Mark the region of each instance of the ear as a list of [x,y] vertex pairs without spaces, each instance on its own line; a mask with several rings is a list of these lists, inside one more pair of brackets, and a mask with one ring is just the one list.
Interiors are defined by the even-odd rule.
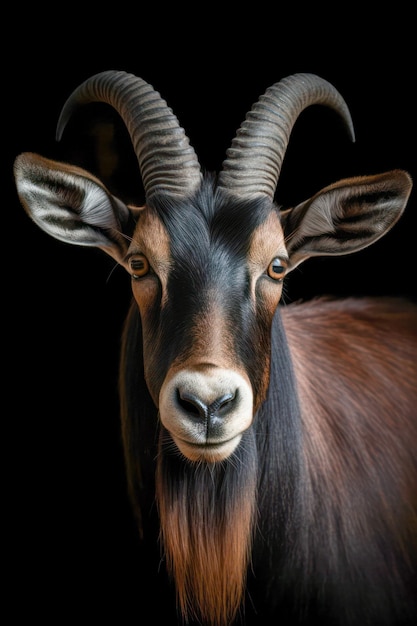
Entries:
[[358,251],[370,245],[388,232],[400,217],[405,207],[412,188],[412,181],[408,173],[400,170],[395,170],[383,174],[345,179],[323,189],[313,197],[293,208],[280,213],[290,261],[290,270],[294,269],[299,263],[312,256],[341,255]]
[[32,153],[23,153],[16,158],[14,166],[15,179],[19,198],[26,212],[41,229],[59,240],[76,245],[98,247],[114,258],[117,262],[121,262],[126,253],[133,230],[133,209],[129,209],[122,201],[111,195],[101,182],[85,170],[77,167],[44,158]]

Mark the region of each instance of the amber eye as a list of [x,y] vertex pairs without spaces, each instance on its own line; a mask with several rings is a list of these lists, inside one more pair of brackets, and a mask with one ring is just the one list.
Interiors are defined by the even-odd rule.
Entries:
[[283,259],[279,257],[275,257],[271,262],[268,267],[267,273],[269,277],[279,282],[283,280],[287,267],[287,263]]
[[148,273],[150,268],[149,263],[147,259],[144,255],[136,255],[131,258],[129,262],[131,274],[133,280],[137,280],[143,277]]

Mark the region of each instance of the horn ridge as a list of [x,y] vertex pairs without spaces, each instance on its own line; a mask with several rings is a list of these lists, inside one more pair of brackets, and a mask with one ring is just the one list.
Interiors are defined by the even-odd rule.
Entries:
[[129,133],[137,159],[147,198],[162,188],[164,192],[182,196],[189,195],[199,186],[201,179],[201,169],[195,152],[172,110],[151,85],[142,79],[126,72],[110,70],[93,75],[75,89],[64,104],[58,121],[56,138],[60,139],[70,117],[80,105],[96,102],[103,102],[113,107],[121,117]]
[[273,200],[283,161],[293,126],[303,110],[312,105],[319,104],[330,107],[338,113],[344,122],[353,141],[355,139],[352,119],[346,103],[340,94],[332,84],[315,74],[299,73],[287,77],[269,87],[266,91],[251,108],[227,151],[218,180],[220,187],[233,194],[251,196],[267,196]]

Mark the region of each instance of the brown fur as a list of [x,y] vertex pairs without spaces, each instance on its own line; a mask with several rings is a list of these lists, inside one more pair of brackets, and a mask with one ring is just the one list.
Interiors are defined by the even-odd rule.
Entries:
[[[335,549],[322,556],[336,567],[338,545],[349,547],[358,538],[366,545],[377,537],[392,537],[405,558],[417,550],[417,458],[416,453],[417,431],[417,317],[415,308],[409,303],[400,299],[381,298],[372,300],[347,299],[343,300],[317,299],[303,305],[296,304],[283,308],[283,319],[297,380],[303,425],[303,449],[310,485],[310,514],[315,517],[317,544],[320,540],[320,527],[334,530],[326,539],[327,545]],[[326,522],[320,521],[321,512],[315,494],[321,493],[327,497]]]
[[168,571],[174,579],[180,611],[185,619],[194,618],[212,626],[223,626],[232,622],[242,603],[245,591],[246,575],[250,559],[256,499],[256,473],[252,471],[244,485],[244,490],[237,489],[223,506],[219,505],[218,489],[223,477],[218,475],[223,470],[217,465],[210,467],[205,464],[188,464],[183,476],[172,479],[165,467],[165,453],[161,442],[158,458],[156,488],[161,528],[161,536]]

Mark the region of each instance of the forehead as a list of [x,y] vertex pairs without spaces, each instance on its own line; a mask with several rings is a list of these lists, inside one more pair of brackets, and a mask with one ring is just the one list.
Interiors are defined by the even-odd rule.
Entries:
[[145,211],[146,215],[140,218],[137,230],[139,240],[143,240],[143,245],[155,249],[155,245],[165,254],[170,250],[171,257],[178,260],[197,255],[201,258],[206,254],[212,255],[217,251],[223,255],[241,257],[250,254],[254,263],[258,257],[269,253],[269,247],[282,244],[276,240],[281,238],[283,245],[282,231],[277,209],[269,200],[263,199],[242,202],[225,197],[211,188],[208,190],[203,188],[194,198],[178,202],[164,198],[156,201]]
[[206,179],[194,197],[187,199],[174,198],[161,193],[152,197],[152,201],[137,213],[138,219],[129,252],[145,254],[156,271],[168,272],[173,266],[178,270],[202,272],[207,277],[209,273],[216,277],[219,271],[230,270],[231,265],[244,267],[247,261],[254,270],[269,261],[275,256],[285,253],[284,239],[280,221],[278,208],[270,200],[263,198],[245,202],[233,199],[216,189],[212,179]]

